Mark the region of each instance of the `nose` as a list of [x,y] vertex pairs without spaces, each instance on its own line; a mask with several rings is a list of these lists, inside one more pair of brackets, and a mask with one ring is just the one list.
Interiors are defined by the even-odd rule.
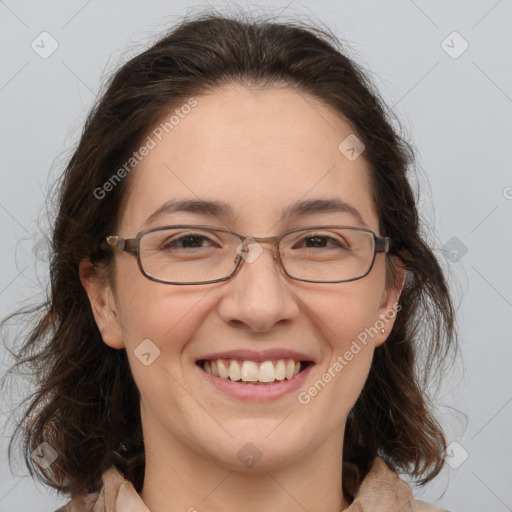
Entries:
[[243,258],[235,275],[226,283],[226,291],[219,305],[219,313],[224,322],[234,327],[245,328],[255,332],[264,332],[269,330],[278,323],[288,323],[299,317],[300,312],[298,302],[294,293],[291,289],[290,281],[279,264],[270,244],[258,244],[254,242],[248,244],[242,254]]

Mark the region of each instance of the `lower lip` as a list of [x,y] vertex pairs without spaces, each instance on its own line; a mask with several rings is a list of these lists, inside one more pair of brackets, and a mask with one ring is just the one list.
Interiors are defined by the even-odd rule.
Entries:
[[242,384],[238,381],[233,381],[215,376],[204,371],[200,366],[196,365],[199,370],[208,383],[220,391],[239,399],[250,401],[265,401],[277,399],[296,390],[303,384],[314,364],[310,363],[304,370],[289,380],[286,379],[270,385],[260,385]]

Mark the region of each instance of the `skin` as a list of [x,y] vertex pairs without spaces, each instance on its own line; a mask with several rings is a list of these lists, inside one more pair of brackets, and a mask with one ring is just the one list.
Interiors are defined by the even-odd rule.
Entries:
[[[197,511],[299,511],[332,512],[345,509],[349,503],[341,491],[343,434],[347,416],[365,384],[375,347],[385,342],[395,319],[387,320],[384,335],[379,332],[307,406],[299,403],[296,396],[324,374],[365,328],[372,326],[398,301],[404,278],[397,289],[385,289],[385,254],[378,254],[369,276],[353,282],[330,284],[305,283],[288,278],[278,266],[267,244],[262,254],[252,263],[244,262],[236,275],[228,281],[207,285],[173,286],[150,281],[141,274],[134,256],[115,250],[115,287],[95,277],[85,259],[80,266],[81,280],[89,296],[98,327],[106,344],[117,349],[126,349],[134,378],[141,394],[141,411],[146,452],[146,474],[141,497],[152,512]],[[130,175],[131,182],[119,217],[118,235],[128,238],[136,236],[148,216],[169,199],[207,199],[228,202],[236,215],[230,219],[190,213],[169,213],[157,218],[150,226],[185,223],[228,227],[238,233],[254,236],[271,236],[296,227],[320,224],[360,225],[349,213],[324,212],[282,222],[280,210],[301,199],[340,198],[358,209],[367,225],[378,234],[378,217],[371,197],[368,166],[363,155],[351,162],[337,147],[353,131],[348,124],[314,98],[285,87],[259,90],[234,85],[197,98],[199,104],[158,144]],[[217,391],[193,370],[196,359],[212,351],[234,349],[258,349],[287,348],[308,354],[317,362],[301,389],[271,402],[244,402]],[[144,339],[149,339],[160,349],[160,356],[149,366],[142,365],[133,352]],[[236,454],[248,441],[254,444],[263,456],[252,469],[243,465]]]

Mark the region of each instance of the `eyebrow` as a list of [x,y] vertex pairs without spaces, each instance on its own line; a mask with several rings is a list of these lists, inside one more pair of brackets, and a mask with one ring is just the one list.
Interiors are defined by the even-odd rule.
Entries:
[[[163,214],[178,212],[186,212],[200,214],[215,217],[234,218],[235,214],[230,205],[221,201],[197,200],[183,199],[185,200],[169,200],[152,213],[143,223],[143,227],[147,227],[154,219]],[[337,198],[330,199],[315,199],[298,201],[283,209],[281,215],[281,220],[288,220],[306,215],[324,212],[327,213],[348,213],[360,224],[365,227],[368,227],[361,214],[355,207]]]

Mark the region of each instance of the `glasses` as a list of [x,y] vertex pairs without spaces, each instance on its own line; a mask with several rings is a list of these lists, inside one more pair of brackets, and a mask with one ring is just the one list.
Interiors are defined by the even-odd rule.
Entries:
[[251,237],[238,234],[223,228],[198,225],[173,225],[145,229],[138,233],[135,238],[127,239],[114,235],[106,237],[105,241],[108,247],[121,250],[137,257],[138,265],[143,275],[151,280],[165,284],[186,285],[215,283],[231,279],[243,261],[251,263],[264,251],[260,244],[267,243],[273,244],[274,257],[289,278],[301,281],[319,283],[337,283],[357,280],[363,278],[371,271],[377,253],[388,253],[390,241],[389,237],[379,237],[370,229],[356,227],[327,225],[297,228],[272,237]]

